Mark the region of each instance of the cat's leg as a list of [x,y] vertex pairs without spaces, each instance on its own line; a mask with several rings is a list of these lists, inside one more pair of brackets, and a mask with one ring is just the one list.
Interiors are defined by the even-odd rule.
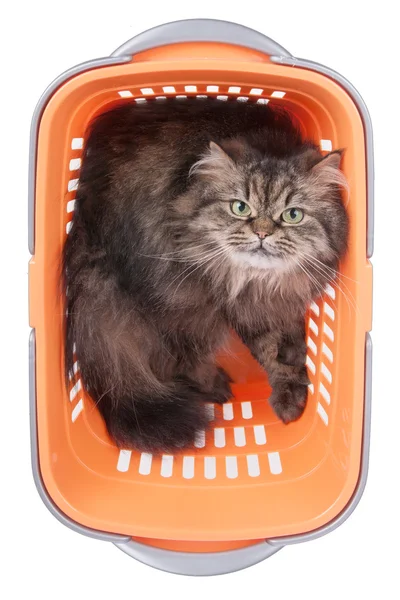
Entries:
[[129,395],[118,397],[116,402],[106,394],[101,400],[99,407],[111,436],[119,447],[157,454],[165,452],[175,452],[193,446],[197,432],[208,428],[209,420],[203,404],[203,394],[187,380],[172,382],[161,391],[155,392],[148,389],[138,387],[132,390]]
[[[171,452],[193,445],[197,431],[206,428],[209,422],[204,405],[204,394],[186,378],[174,378],[174,360],[164,347],[158,332],[136,307],[133,299],[124,294],[109,280],[103,280],[100,274],[88,270],[85,274],[85,294],[73,283],[68,296],[69,308],[67,319],[66,361],[67,371],[71,374],[75,354],[79,363],[79,376],[103,417],[110,435],[119,447],[154,453]],[[164,367],[156,369],[155,361]]]
[[278,345],[278,355],[277,357],[278,361],[284,364],[296,366],[305,366],[307,347],[305,340],[305,333],[304,324],[301,324],[293,331],[289,333],[285,333],[281,335]]
[[304,326],[300,325],[289,332],[273,332],[266,330],[246,334],[244,340],[256,359],[267,372],[272,389],[272,393],[269,401],[276,414],[285,424],[298,419],[302,414],[306,404],[309,381],[305,365],[306,353],[306,347],[304,339]]
[[189,370],[188,374],[191,379],[196,382],[199,388],[204,394],[204,400],[221,404],[232,398],[232,393],[230,385],[232,381],[229,375],[225,372],[223,368],[217,366],[215,360],[215,355],[206,360],[199,362]]

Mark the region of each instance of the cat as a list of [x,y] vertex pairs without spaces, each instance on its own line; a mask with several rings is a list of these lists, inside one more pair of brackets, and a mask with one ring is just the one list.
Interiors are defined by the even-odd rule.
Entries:
[[323,155],[312,141],[304,139],[295,121],[284,109],[247,102],[192,99],[123,104],[95,118],[86,140],[72,226],[64,248],[63,269],[66,303],[65,363],[67,376],[72,376],[75,344],[82,382],[104,418],[110,436],[119,447],[156,453],[174,452],[193,444],[196,432],[208,426],[204,401],[224,402],[231,397],[230,377],[216,365],[215,357],[233,328],[266,372],[273,390],[269,401],[277,416],[286,424],[299,418],[305,409],[309,381],[306,368],[305,314],[311,301],[319,296],[332,277],[347,249],[349,223],[341,192],[348,185],[340,167],[342,150]]

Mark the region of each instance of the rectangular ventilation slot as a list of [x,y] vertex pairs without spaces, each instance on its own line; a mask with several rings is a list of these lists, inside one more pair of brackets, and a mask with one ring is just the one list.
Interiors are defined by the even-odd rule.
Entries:
[[311,394],[314,394],[314,386],[312,383],[308,385],[309,390]]
[[333,309],[330,305],[325,302],[324,305],[324,311],[333,322],[335,318],[335,313]]
[[257,88],[252,88],[249,93],[251,95],[261,95],[263,93],[263,89]]
[[120,472],[127,472],[129,468],[130,464],[131,456],[131,451],[129,450],[120,450],[117,466],[117,470]]
[[250,99],[248,97],[240,96],[238,98],[237,96],[237,101],[242,102],[246,102]]
[[333,362],[333,353],[327,345],[323,341],[322,347],[322,351],[325,355],[330,361],[331,362]]
[[161,465],[161,470],[160,472],[162,477],[167,478],[172,476],[173,472],[173,465],[174,457],[171,455],[164,455],[162,456]]
[[121,90],[123,91],[119,91],[118,93],[121,98],[128,98],[133,97],[133,93],[128,90]]
[[183,459],[182,474],[184,479],[191,479],[195,476],[194,475],[195,460],[193,456],[184,456]]
[[206,479],[215,479],[216,475],[216,458],[214,457],[205,457],[204,460],[204,475]]
[[207,92],[218,92],[219,90],[219,86],[217,85],[207,85]]
[[247,461],[247,465],[248,473],[250,477],[257,477],[260,475],[260,471],[259,460],[257,455],[249,455],[246,457]]
[[320,310],[318,305],[314,302],[312,302],[310,306],[311,309],[317,317],[318,316],[320,315]]
[[67,185],[68,191],[69,192],[76,191],[78,187],[79,179],[72,179],[68,181],[68,187]]
[[332,286],[328,284],[325,289],[326,293],[334,300],[336,298],[336,294],[334,288]]
[[195,85],[185,85],[185,91],[191,93],[196,93],[197,91],[197,86]]
[[225,459],[226,476],[230,479],[234,479],[238,477],[238,466],[237,457],[235,456],[227,456]]
[[331,398],[329,393],[325,386],[321,383],[319,385],[319,389],[321,394],[324,398],[326,400],[327,404],[330,404]]
[[75,200],[72,200],[67,203],[67,213],[70,213],[74,211],[75,207]]
[[182,95],[178,95],[177,94],[176,99],[187,99],[187,95],[184,95],[180,94]]
[[151,88],[143,88],[140,90],[142,94],[146,96],[147,95],[154,95],[154,90]]
[[219,95],[218,94],[217,99],[222,101],[226,101],[228,100],[228,96],[226,95]]
[[309,327],[313,332],[316,336],[318,336],[319,330],[317,325],[313,319],[311,318],[309,318]]
[[165,96],[158,96],[154,99],[157,101],[166,101],[167,99],[167,97]]
[[79,391],[81,391],[82,387],[82,384],[80,378],[72,388],[69,395],[70,397],[70,401],[72,402],[75,398]]
[[225,429],[223,428],[215,428],[214,431],[214,445],[219,448],[221,448],[225,447],[226,443],[225,436]]
[[286,93],[287,92],[281,91],[274,91],[273,93],[272,91],[271,97],[276,98],[281,98],[285,97]]
[[201,99],[206,99],[209,97],[206,95],[202,94],[198,94],[196,97],[196,98]]
[[328,415],[323,406],[318,402],[317,407],[317,411],[322,420],[327,427],[329,420]]
[[317,346],[314,341],[313,341],[311,337],[308,337],[307,342],[308,347],[310,348],[314,355],[317,355]]
[[332,151],[332,141],[328,139],[321,139],[320,142],[320,147],[322,151]]
[[227,404],[223,404],[223,416],[224,420],[233,420],[234,416],[233,409],[233,404],[231,403],[225,403]]
[[206,413],[209,421],[213,421],[215,416],[215,409],[213,404],[207,404],[205,407]]
[[72,411],[71,418],[73,423],[74,423],[83,409],[83,401],[81,398]]
[[70,381],[74,375],[76,375],[79,369],[79,366],[77,361],[75,361],[73,365],[72,371],[73,375],[70,374],[69,377]]
[[72,227],[72,221],[71,221],[67,223],[66,226],[66,231],[67,235],[68,235]]
[[332,376],[331,372],[326,366],[324,363],[321,363],[321,372],[330,384],[331,382],[332,384]]
[[245,431],[244,427],[235,427],[234,430],[234,437],[235,445],[238,447],[244,447],[246,444],[246,440]]
[[269,99],[263,98],[259,99],[257,101],[258,104],[261,104],[265,105],[269,103]]
[[265,445],[267,441],[265,428],[264,425],[257,425],[253,427],[254,431],[255,443],[258,445]]
[[332,329],[324,322],[323,326],[323,330],[326,336],[333,342],[334,340],[334,333]]
[[83,148],[83,144],[84,142],[83,138],[73,138],[71,142],[71,149],[74,150],[78,150]]
[[253,417],[252,406],[250,401],[246,401],[248,402],[242,402],[241,405],[242,417],[245,419],[250,419]]
[[196,433],[194,444],[196,448],[201,448],[205,447],[205,432],[206,431],[202,430]]
[[315,375],[316,371],[316,367],[315,364],[309,356],[307,354],[306,363],[306,364],[314,375]]
[[165,86],[162,88],[164,93],[169,93],[173,94],[177,91],[176,90],[174,86]]
[[268,453],[268,458],[271,474],[276,475],[282,473],[282,468],[280,456],[279,452],[270,452],[272,453]]
[[71,159],[69,163],[69,170],[72,171],[78,170],[81,166],[81,159],[79,158],[73,158],[75,159]]
[[231,93],[235,93],[239,94],[241,90],[241,87],[234,86],[230,86],[228,90],[230,94]]
[[147,101],[146,98],[137,98],[136,97],[135,102],[139,104],[144,103],[148,102]]
[[139,474],[144,475],[149,475],[151,471],[152,463],[152,454],[146,453],[142,453],[141,456],[139,466]]

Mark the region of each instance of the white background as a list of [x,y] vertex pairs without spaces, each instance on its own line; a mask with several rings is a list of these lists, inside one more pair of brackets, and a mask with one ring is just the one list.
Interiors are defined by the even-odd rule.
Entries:
[[[48,2],[38,0],[3,4],[1,19],[0,123],[1,183],[1,343],[0,530],[2,551],[0,589],[2,598],[85,599],[160,597],[173,599],[215,597],[242,598],[350,599],[379,594],[381,598],[400,598],[398,564],[400,539],[399,448],[400,395],[399,386],[399,255],[400,227],[399,181],[400,171],[399,146],[400,131],[398,18],[394,13],[395,0],[377,2],[304,0],[228,2],[221,0],[194,2],[162,1],[88,1]],[[135,34],[163,22],[192,17],[212,17],[240,22],[264,32],[296,55],[325,64],[343,74],[359,89],[371,112],[375,134],[376,180],[376,236],[374,296],[374,363],[372,443],[369,480],[364,497],[353,516],[338,530],[319,540],[287,548],[266,561],[245,571],[217,578],[185,578],[162,573],[139,564],[109,544],[77,535],[57,522],[44,507],[35,490],[30,471],[28,419],[27,337],[27,168],[29,123],[36,101],[49,82],[66,69],[85,60],[105,56]]]

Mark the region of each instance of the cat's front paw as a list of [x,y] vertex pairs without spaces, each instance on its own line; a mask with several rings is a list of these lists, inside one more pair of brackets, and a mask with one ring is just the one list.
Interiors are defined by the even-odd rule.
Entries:
[[286,340],[279,346],[279,348],[277,360],[282,364],[296,366],[300,367],[304,365],[306,360],[307,346],[303,338],[299,337],[296,341],[291,340],[290,342]]
[[223,404],[232,398],[232,392],[230,384],[232,380],[228,374],[220,367],[219,367],[213,383],[212,398],[213,403]]
[[306,405],[308,389],[307,385],[296,383],[288,383],[275,386],[269,401],[276,415],[286,424],[287,424],[300,418],[304,411]]

